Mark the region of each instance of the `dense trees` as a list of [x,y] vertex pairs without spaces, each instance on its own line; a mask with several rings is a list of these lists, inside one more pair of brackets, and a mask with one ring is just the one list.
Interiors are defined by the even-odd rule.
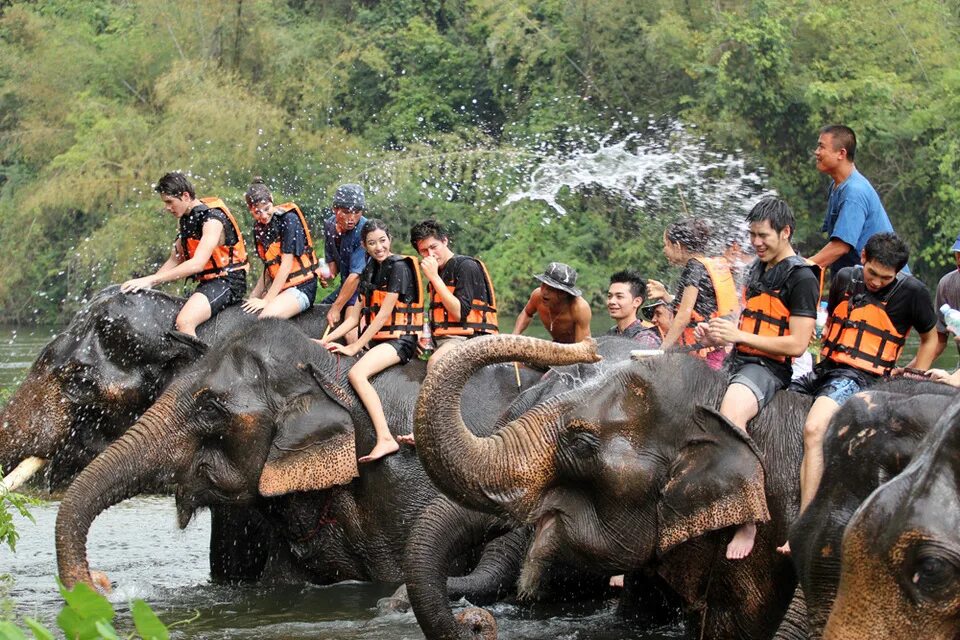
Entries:
[[543,160],[619,142],[667,116],[683,122],[712,146],[745,156],[801,214],[800,247],[812,250],[819,246],[825,184],[809,156],[819,125],[837,120],[854,126],[862,138],[858,164],[877,186],[896,225],[916,249],[915,270],[932,284],[946,262],[947,240],[960,231],[960,76],[959,19],[954,4],[933,0],[758,0],[754,2],[674,0],[628,3],[617,0],[422,0],[305,2],[301,0],[217,0],[194,2],[95,0],[0,2],[0,251],[0,321],[57,320],[101,285],[153,269],[166,254],[174,225],[159,209],[150,183],[170,168],[192,171],[201,194],[218,194],[240,210],[242,193],[251,175],[264,175],[279,194],[300,201],[317,220],[337,183],[351,179],[368,185],[373,213],[394,223],[402,250],[408,250],[403,226],[430,214],[452,223],[461,250],[484,256],[497,283],[503,307],[514,312],[533,284],[529,276],[550,259],[564,259],[582,270],[585,289],[597,296],[609,271],[631,263],[651,273],[665,268],[658,247],[664,218],[687,211],[714,215],[677,186],[638,206],[603,185],[559,194],[566,216],[535,200],[503,205]]

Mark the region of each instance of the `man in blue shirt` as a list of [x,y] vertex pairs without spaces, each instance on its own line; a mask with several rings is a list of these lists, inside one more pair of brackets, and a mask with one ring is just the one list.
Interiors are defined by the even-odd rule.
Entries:
[[843,125],[827,125],[820,130],[817,147],[814,151],[817,169],[834,179],[830,188],[827,211],[822,229],[828,234],[829,242],[810,259],[823,268],[830,267],[832,275],[842,267],[860,265],[860,255],[868,239],[876,233],[893,232],[893,228],[876,191],[870,183],[855,167],[856,137],[852,129]]
[[324,233],[325,261],[332,277],[340,276],[340,286],[324,299],[322,303],[331,305],[327,315],[327,321],[330,326],[334,326],[340,322],[343,309],[355,302],[357,286],[367,261],[367,253],[362,246],[361,237],[362,230],[367,220],[363,215],[365,211],[365,198],[363,188],[356,184],[345,184],[338,187],[333,197],[332,207],[334,214],[324,221]]

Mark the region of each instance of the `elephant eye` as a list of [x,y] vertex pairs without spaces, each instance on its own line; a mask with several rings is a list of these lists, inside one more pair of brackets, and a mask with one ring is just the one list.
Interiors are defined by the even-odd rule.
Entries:
[[932,549],[920,549],[912,564],[911,581],[922,595],[932,598],[938,598],[943,595],[954,593],[958,576],[956,565]]
[[197,399],[196,408],[198,416],[205,422],[214,422],[223,419],[227,414],[227,410],[221,399],[209,391],[204,391]]

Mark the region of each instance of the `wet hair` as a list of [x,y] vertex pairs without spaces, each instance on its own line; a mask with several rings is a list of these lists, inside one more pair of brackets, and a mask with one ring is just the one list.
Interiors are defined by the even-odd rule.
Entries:
[[361,232],[361,241],[365,244],[368,234],[377,230],[383,230],[387,236],[387,237],[392,239],[392,236],[384,221],[378,219],[368,219]]
[[761,199],[751,210],[745,218],[748,224],[758,222],[768,221],[774,230],[778,233],[789,226],[792,237],[796,224],[794,214],[788,204],[782,199],[773,196],[769,196]]
[[892,268],[899,272],[907,263],[909,258],[909,249],[906,243],[893,232],[883,232],[872,235],[864,247],[865,261],[875,261],[887,267]]
[[821,127],[819,134],[827,134],[831,135],[833,140],[834,150],[838,150],[842,148],[846,149],[847,153],[847,160],[854,161],[857,143],[855,132],[849,126],[834,124]]
[[195,189],[192,184],[182,172],[169,172],[160,178],[154,188],[157,193],[173,197],[179,197],[185,192],[189,194],[192,199],[196,197]]
[[610,277],[610,284],[619,283],[625,283],[630,285],[630,290],[631,294],[634,298],[642,296],[646,288],[646,280],[635,270],[630,269],[618,271]]
[[678,243],[689,251],[695,253],[705,253],[710,237],[710,228],[706,222],[697,218],[685,218],[674,222],[667,226],[665,233],[667,240],[674,243]]
[[410,231],[410,241],[414,249],[418,251],[418,243],[423,240],[428,238],[433,237],[441,241],[448,240],[449,236],[445,228],[438,222],[432,219],[428,219],[415,224]]
[[262,177],[258,176],[253,178],[245,194],[245,199],[248,205],[255,204],[262,202],[273,202],[272,193],[266,185]]

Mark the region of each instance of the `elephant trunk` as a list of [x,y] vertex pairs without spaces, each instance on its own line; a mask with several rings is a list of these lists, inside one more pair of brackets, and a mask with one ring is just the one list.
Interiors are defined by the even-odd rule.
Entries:
[[467,510],[443,498],[438,498],[421,514],[408,539],[404,563],[407,592],[419,625],[427,640],[494,640],[497,635],[495,620],[489,612],[475,608],[467,609],[455,617],[452,612],[447,578],[452,561],[490,538],[492,534],[509,531],[507,523],[491,523],[490,516]]
[[794,595],[775,635],[773,640],[807,640],[811,637],[808,631],[806,602],[802,588],[798,585],[795,590]]
[[141,418],[133,427],[92,462],[71,485],[63,499],[57,515],[55,534],[59,576],[68,588],[79,582],[91,584],[86,552],[86,543],[89,529],[96,517],[107,508],[139,493],[143,487],[156,482],[169,482],[188,455],[184,433],[167,425],[182,424],[184,411],[178,404],[178,390],[186,383],[178,382],[173,384]]
[[477,437],[467,428],[461,413],[462,391],[472,374],[483,366],[497,362],[522,361],[541,366],[550,366],[599,361],[595,342],[589,339],[573,345],[564,345],[522,336],[506,335],[484,337],[468,341],[456,350],[456,356],[443,359],[428,375],[423,384],[414,415],[414,430],[419,456],[430,477],[445,494],[455,501],[481,511],[508,515],[523,521],[538,499],[542,490],[553,476],[560,419],[566,413],[568,402],[554,397],[531,409],[490,437]]

